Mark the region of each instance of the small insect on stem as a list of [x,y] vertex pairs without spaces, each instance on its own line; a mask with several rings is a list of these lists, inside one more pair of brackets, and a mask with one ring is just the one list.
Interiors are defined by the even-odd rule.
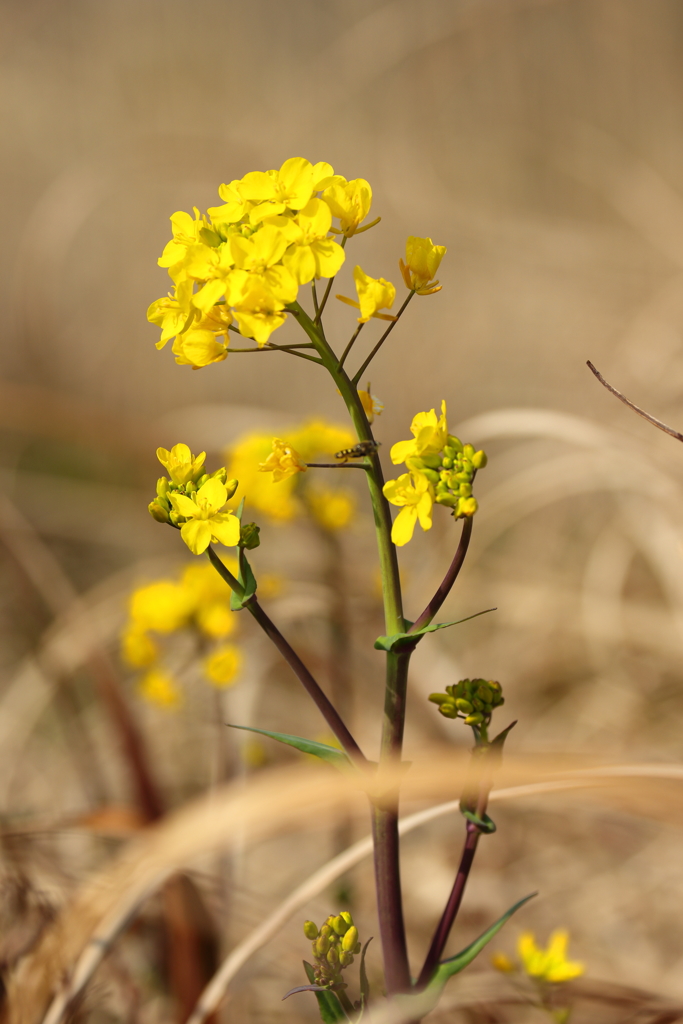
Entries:
[[352,447],[335,452],[335,458],[342,462],[346,462],[350,459],[362,458],[373,454],[381,444],[374,440],[365,440]]

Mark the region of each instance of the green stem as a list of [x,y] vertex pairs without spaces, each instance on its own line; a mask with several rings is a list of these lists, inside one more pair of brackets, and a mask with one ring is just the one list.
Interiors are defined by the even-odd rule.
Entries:
[[[410,979],[402,907],[399,860],[398,817],[399,794],[397,786],[372,807],[378,910],[382,940],[387,991],[390,995],[410,989]],[[405,631],[396,549],[391,539],[391,517],[389,505],[383,493],[384,480],[378,454],[375,449],[367,458],[367,478],[374,515],[382,581],[386,635]],[[387,675],[380,759],[380,767],[396,770],[401,758],[406,699],[408,664],[412,651],[387,654]],[[289,307],[316,348],[319,356],[345,401],[359,441],[375,441],[355,383],[350,379],[318,326],[296,302]]]

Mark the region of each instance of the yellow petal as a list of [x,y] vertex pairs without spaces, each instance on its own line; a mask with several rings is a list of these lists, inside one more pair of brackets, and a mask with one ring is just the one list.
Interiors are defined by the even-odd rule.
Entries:
[[211,531],[212,537],[222,544],[227,547],[233,547],[238,544],[240,537],[240,523],[236,516],[230,513],[214,515],[208,522]]
[[193,554],[198,555],[203,553],[209,545],[211,541],[211,530],[207,522],[195,519],[194,518],[181,526],[181,537]]
[[397,517],[393,524],[391,537],[393,542],[398,546],[403,546],[410,541],[413,535],[415,524],[417,520],[417,512],[415,506],[409,506],[403,508]]
[[185,495],[176,493],[169,493],[169,499],[174,509],[177,512],[182,516],[188,518],[193,518],[199,515],[200,510],[197,504],[192,499]]

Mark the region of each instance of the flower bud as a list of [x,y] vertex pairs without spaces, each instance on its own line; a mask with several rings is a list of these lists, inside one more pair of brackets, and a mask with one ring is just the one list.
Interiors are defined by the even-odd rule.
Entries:
[[352,964],[354,959],[352,953],[343,951],[340,955],[339,960],[341,967],[344,968]]
[[448,437],[448,446],[454,449],[454,451],[458,453],[462,453],[463,449],[463,445],[459,438],[449,434]]
[[443,469],[449,470],[453,468],[453,459],[448,457],[444,457],[442,461],[442,465]]
[[328,923],[332,918],[328,918],[328,922],[323,925],[320,931],[321,935],[327,938],[332,934],[332,926]]
[[482,702],[491,704],[493,697],[492,691],[485,685],[481,685],[477,691],[477,695]]
[[185,485],[185,491],[186,495],[191,496],[195,494],[197,490],[197,486],[194,481],[190,480]]
[[479,469],[484,468],[487,464],[487,456],[483,450],[478,450],[472,457],[472,463],[475,469]]
[[361,951],[361,943],[357,942],[352,952],[355,954],[359,954]]
[[479,725],[483,720],[484,715],[479,712],[470,715],[465,718],[465,724],[470,725]]
[[153,501],[148,505],[148,509],[153,518],[158,522],[167,524],[170,522],[169,513],[159,502]]
[[260,527],[254,523],[248,523],[241,526],[239,546],[249,550],[256,548],[260,545],[260,537],[259,539]]
[[332,926],[336,934],[340,936],[343,936],[349,928],[349,925],[343,918],[340,913],[340,915],[334,918],[332,922]]
[[344,952],[352,952],[358,941],[358,931],[355,925],[352,925],[345,934],[342,940],[342,948]]
[[221,483],[225,485],[227,476],[227,469],[224,467],[222,467],[210,474],[209,479],[216,479]]
[[468,482],[462,482],[458,490],[459,496],[462,498],[470,498],[472,494],[472,484]]
[[353,920],[351,912],[347,911],[342,911],[340,915],[345,921],[349,926],[353,925]]
[[314,940],[318,937],[319,931],[317,927],[314,922],[310,921],[306,921],[303,926],[304,934],[309,940]]
[[433,693],[429,695],[428,700],[436,704],[441,704],[449,701],[449,694],[445,693]]
[[454,704],[448,703],[443,703],[439,708],[440,713],[445,717],[453,719],[457,717],[457,710]]
[[328,936],[324,935],[320,935],[314,944],[316,956],[323,957],[326,955],[330,947],[330,941]]
[[455,704],[458,710],[464,714],[467,715],[471,714],[473,710],[473,706],[467,699],[459,698],[461,699],[456,699]]
[[478,503],[474,497],[470,497],[466,498],[460,498],[456,510],[456,514],[460,516],[473,516],[476,512],[478,508]]
[[208,474],[204,473],[196,480],[198,490],[209,478]]
[[228,500],[233,497],[239,485],[239,481],[236,479],[230,479],[225,482],[227,493]]
[[339,954],[335,946],[331,946],[327,953],[326,958],[328,963],[332,966],[336,966],[339,962]]
[[467,459],[471,459],[474,454],[474,447],[470,444],[466,444],[463,448],[463,456]]
[[161,497],[165,497],[168,492],[169,481],[166,477],[162,477],[157,480],[156,488],[156,492],[157,496]]
[[437,503],[444,505],[446,507],[455,508],[459,500],[459,498],[447,492],[437,492],[435,499]]
[[425,468],[418,471],[425,477],[435,486],[441,483],[439,474],[436,470],[429,468]]
[[186,521],[185,519],[177,513],[173,511],[171,511],[168,516],[170,523],[175,526],[179,526]]

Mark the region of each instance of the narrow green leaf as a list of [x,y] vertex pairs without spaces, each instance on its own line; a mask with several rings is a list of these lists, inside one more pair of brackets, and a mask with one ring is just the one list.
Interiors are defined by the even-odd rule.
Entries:
[[[324,992],[315,992],[316,999],[318,1003],[319,1013],[324,1024],[336,1024],[341,1021],[347,1021],[348,1018],[335,994],[329,991]],[[314,970],[310,963],[303,961],[306,974],[310,983],[313,984],[315,979]]]
[[243,548],[238,548],[238,562],[239,566],[238,579],[241,584],[244,588],[243,596],[239,597],[235,591],[231,591],[230,602],[231,611],[237,611],[242,610],[246,602],[256,593],[257,583]]
[[433,623],[413,633],[399,633],[388,636],[379,636],[374,644],[375,649],[384,650],[388,652],[402,649],[416,645],[425,634],[462,623],[496,610],[495,608],[489,608],[462,619],[444,623]]
[[427,987],[427,992],[439,993],[450,977],[460,972],[469,965],[516,911],[537,894],[532,893],[515,904],[479,937],[457,955],[440,963]]
[[229,727],[261,734],[295,748],[303,753],[313,755],[331,764],[340,769],[347,769],[352,768],[351,762],[345,753],[334,747],[298,736],[226,723]]
[[370,989],[365,962],[367,950],[370,942],[373,940],[371,936],[364,945],[361,953],[360,966],[360,974],[361,1008],[364,1009],[368,1002],[370,995]]

